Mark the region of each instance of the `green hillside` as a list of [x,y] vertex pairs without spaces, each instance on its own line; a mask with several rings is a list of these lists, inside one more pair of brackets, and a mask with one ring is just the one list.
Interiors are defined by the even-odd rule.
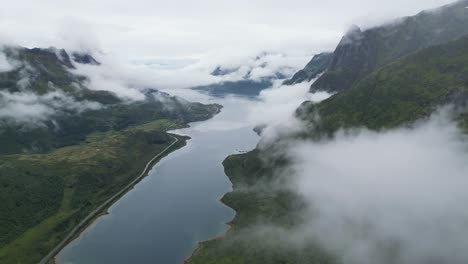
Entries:
[[[152,89],[143,89],[146,96],[145,100],[129,102],[106,90],[93,90],[86,87],[86,77],[74,74],[70,71],[74,69],[69,56],[64,50],[48,49],[30,49],[8,47],[5,52],[9,58],[20,65],[11,71],[0,73],[0,105],[6,95],[19,97],[24,96],[50,96],[43,100],[43,104],[52,108],[54,112],[50,117],[39,125],[34,125],[0,117],[0,154],[30,153],[45,152],[61,147],[80,143],[90,133],[97,131],[121,130],[129,127],[158,119],[170,119],[182,123],[204,120],[208,118],[219,110],[219,105],[206,105],[186,101]],[[83,113],[75,109],[66,108],[70,102],[77,104],[93,104],[98,105],[97,109],[89,109]]]
[[334,53],[327,71],[317,81],[312,84],[311,91],[324,90],[334,92],[348,89],[370,73],[391,62],[422,49],[460,38],[468,33],[468,15],[468,0],[462,0],[435,10],[423,11],[415,16],[404,18],[389,24],[371,28],[363,31],[357,26],[351,28],[338,45]]
[[[468,98],[468,35],[456,41],[424,50],[393,63],[373,73],[349,89],[340,93],[317,105],[306,103],[299,110],[303,119],[308,120],[313,128],[309,132],[324,131],[331,133],[342,127],[357,127],[364,126],[371,129],[392,128],[430,115],[436,108],[448,103],[459,105],[464,104]],[[318,122],[314,121],[312,117],[315,110],[323,118]]]
[[[12,70],[0,73],[0,108],[8,109],[9,103],[20,102],[22,107],[18,109],[38,106],[49,109],[48,115],[37,115],[40,120],[21,120],[13,110],[0,116],[0,230],[0,264],[37,263],[66,236],[69,231],[92,211],[136,178],[151,159],[174,142],[174,138],[165,131],[186,126],[190,122],[209,119],[220,111],[220,106],[195,103],[151,89],[141,89],[146,98],[139,101],[130,101],[106,90],[92,90],[87,87],[87,77],[74,74],[75,63],[84,63],[99,67],[99,63],[89,55],[73,55],[73,61],[66,51],[54,49],[29,49],[18,47],[6,47],[3,51],[14,66]],[[167,153],[185,145],[186,137],[178,137],[178,141]],[[99,106],[83,109],[70,107],[70,105],[95,105]]]
[[[43,154],[32,154],[4,155],[0,156],[0,196],[2,203],[0,210],[0,234],[0,263],[36,263],[64,238],[66,234],[90,212],[108,198],[117,192],[140,174],[147,162],[154,156],[170,145],[174,141],[164,131],[168,128],[175,128],[179,126],[171,121],[161,121],[162,127],[154,126],[150,129],[144,126],[120,132],[100,132],[89,135],[83,144],[65,147]],[[182,147],[185,143],[185,138],[180,138],[180,142],[172,150]]]
[[[313,140],[333,135],[339,128],[364,127],[376,130],[406,125],[428,116],[441,106],[451,104],[464,111],[468,96],[468,35],[455,41],[425,49],[408,56],[375,71],[348,89],[337,94],[318,104],[304,103],[297,111],[298,115],[308,124],[308,128],[304,134],[296,135]],[[189,261],[190,264],[224,263],[268,264],[291,263],[341,263],[312,241],[304,241],[303,247],[288,246],[288,242],[283,237],[267,232],[256,236],[248,235],[257,232],[266,226],[277,226],[287,232],[290,228],[301,224],[300,212],[303,208],[303,200],[296,194],[279,187],[284,180],[286,183],[288,173],[280,173],[289,162],[281,156],[281,139],[265,148],[257,149],[249,153],[227,157],[224,163],[226,173],[234,184],[234,191],[222,198],[225,204],[236,210],[237,214],[232,223],[233,227],[224,238],[204,242]],[[461,111],[458,117],[460,124],[468,127],[468,113]],[[274,159],[270,154],[277,153]]]

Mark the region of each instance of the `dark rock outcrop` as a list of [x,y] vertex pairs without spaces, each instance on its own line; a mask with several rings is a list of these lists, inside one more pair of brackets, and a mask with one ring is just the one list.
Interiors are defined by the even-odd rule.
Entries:
[[299,83],[306,81],[310,81],[315,78],[320,74],[324,72],[328,68],[333,57],[333,53],[321,53],[314,56],[310,62],[305,66],[305,68],[299,71],[290,79],[284,81],[283,85],[291,85]]
[[97,65],[95,66],[102,64],[95,59],[95,58],[90,55],[86,53],[78,53],[76,52],[72,54],[73,58],[74,61],[78,63],[82,64]]
[[397,22],[363,31],[354,25],[341,40],[335,51],[327,72],[318,79],[311,87],[311,91],[322,90],[332,92],[346,90],[373,71],[398,59],[422,49],[460,38],[468,33],[468,0],[464,0],[430,11],[424,11],[413,17],[407,17]]

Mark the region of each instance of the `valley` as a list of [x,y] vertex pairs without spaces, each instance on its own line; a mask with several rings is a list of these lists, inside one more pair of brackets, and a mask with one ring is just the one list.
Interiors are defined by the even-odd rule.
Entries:
[[[463,206],[468,200],[467,184],[468,134],[468,0],[436,1],[430,5],[415,0],[405,6],[383,1],[360,6],[355,3],[316,3],[312,6],[299,1],[283,10],[285,3],[271,3],[259,12],[249,12],[259,7],[235,2],[228,13],[225,6],[220,7],[228,22],[213,18],[214,12],[197,19],[189,17],[203,12],[190,5],[191,13],[178,8],[171,20],[163,15],[172,11],[168,2],[163,14],[147,16],[122,4],[110,7],[120,19],[132,18],[129,26],[102,20],[94,28],[112,41],[105,41],[114,54],[97,45],[93,33],[77,40],[62,31],[54,43],[64,44],[65,48],[36,48],[22,41],[24,47],[6,41],[0,45],[0,254],[1,264],[124,264],[128,263],[199,264],[405,264],[438,263],[463,264],[468,262],[468,214]],[[152,44],[133,43],[133,33]],[[421,11],[421,6],[433,6],[438,2],[440,7]],[[227,13],[237,14],[231,21]],[[136,30],[145,24],[143,33]]]

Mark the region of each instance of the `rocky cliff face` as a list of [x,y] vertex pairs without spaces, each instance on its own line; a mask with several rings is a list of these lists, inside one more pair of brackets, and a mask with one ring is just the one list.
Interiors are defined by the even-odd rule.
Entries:
[[314,56],[310,62],[305,66],[305,68],[297,72],[291,79],[284,81],[284,85],[291,85],[299,83],[306,81],[310,81],[315,78],[320,74],[327,70],[330,64],[333,57],[333,53],[324,52]]
[[81,64],[98,65],[100,65],[100,62],[99,62],[93,57],[89,54],[85,53],[78,53],[76,52],[72,54],[74,61]]
[[[323,133],[331,135],[341,128],[364,127],[374,130],[393,128],[427,117],[441,106],[450,105],[458,109],[466,115],[466,107],[468,96],[468,35],[455,41],[421,50],[394,62],[375,71],[361,80],[351,88],[341,92],[318,104],[304,103],[298,111],[298,116],[312,124],[308,133],[312,135]],[[321,118],[317,121],[317,113]]]
[[424,11],[415,16],[405,18],[397,22],[363,31],[358,26],[353,26],[342,39],[334,52],[327,72],[316,81],[311,87],[312,91],[322,90],[332,92],[346,90],[371,72],[398,59],[422,49],[460,38],[468,33],[468,0],[464,0],[430,11]]

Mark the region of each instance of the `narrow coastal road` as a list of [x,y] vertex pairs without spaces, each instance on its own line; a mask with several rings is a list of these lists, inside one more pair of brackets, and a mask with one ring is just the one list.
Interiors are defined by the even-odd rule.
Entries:
[[173,146],[178,142],[178,138],[177,138],[169,134],[168,135],[175,140],[167,147],[155,156],[148,162],[140,175],[122,189],[107,200],[94,210],[85,218],[77,225],[72,229],[68,235],[41,260],[38,264],[45,264],[57,255],[60,251],[67,243],[72,238],[89,223],[89,221],[95,217],[99,214],[106,208],[110,206],[115,200],[121,196],[130,189],[143,178],[148,172],[152,163],[163,155]]

